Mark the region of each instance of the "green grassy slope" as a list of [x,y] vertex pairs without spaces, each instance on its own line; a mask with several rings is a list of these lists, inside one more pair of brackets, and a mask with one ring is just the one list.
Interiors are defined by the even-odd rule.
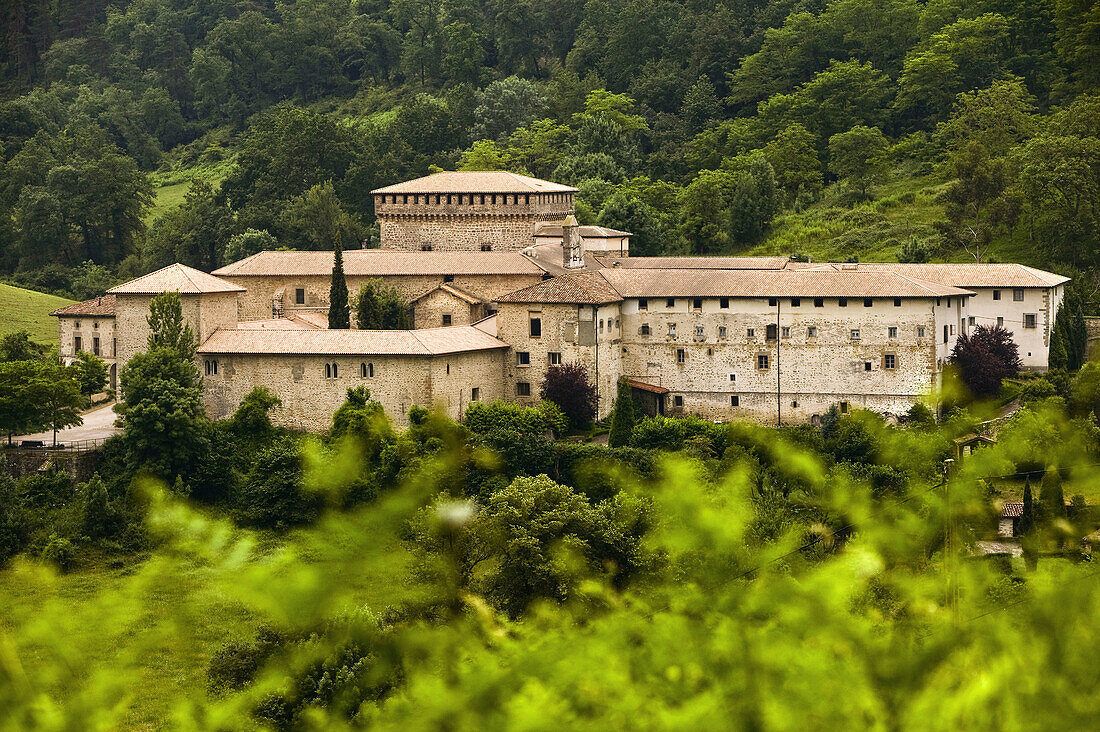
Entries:
[[[904,243],[915,239],[929,251],[931,261],[970,262],[974,260],[964,249],[945,246],[934,222],[945,220],[944,207],[937,199],[947,185],[938,176],[895,170],[887,180],[869,190],[872,200],[852,205],[850,192],[841,185],[828,186],[817,201],[800,211],[789,211],[777,217],[766,240],[745,254],[808,255],[815,261],[896,261]],[[1046,269],[1057,269],[1032,242],[1028,242],[1025,227],[1019,226],[1014,232],[998,236],[982,254],[983,261],[1016,262]]]
[[58,331],[57,320],[49,315],[51,311],[72,303],[73,301],[56,296],[20,288],[0,283],[0,336],[21,330],[27,330],[34,341],[47,345],[58,345]]

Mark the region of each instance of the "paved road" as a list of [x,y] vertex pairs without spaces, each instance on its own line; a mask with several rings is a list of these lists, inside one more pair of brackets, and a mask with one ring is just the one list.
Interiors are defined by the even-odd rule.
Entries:
[[[57,440],[67,444],[80,440],[104,439],[120,432],[113,424],[117,416],[112,409],[113,405],[107,405],[82,414],[84,424],[58,431]],[[41,440],[48,445],[53,443],[53,431],[47,431],[28,435],[18,436],[12,439],[17,443],[21,440]]]

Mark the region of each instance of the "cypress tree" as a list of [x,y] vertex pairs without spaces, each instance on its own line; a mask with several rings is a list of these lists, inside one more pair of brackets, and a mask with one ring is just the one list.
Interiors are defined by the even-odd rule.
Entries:
[[636,420],[632,394],[630,388],[622,378],[618,384],[616,401],[613,409],[609,439],[609,447],[615,447],[624,446],[629,442]]
[[1040,494],[1040,502],[1043,507],[1043,512],[1045,521],[1066,517],[1065,503],[1061,477],[1057,467],[1049,467],[1043,478]]
[[1067,317],[1066,308],[1062,307],[1057,314],[1050,341],[1048,359],[1048,365],[1051,370],[1068,370],[1073,368],[1073,361],[1072,346],[1067,326]]
[[350,329],[350,313],[348,301],[348,291],[343,267],[342,254],[339,237],[338,235],[334,242],[334,263],[331,282],[329,299],[328,328],[333,329]]
[[1025,483],[1023,495],[1023,507],[1017,530],[1018,535],[1023,536],[1029,533],[1035,524],[1035,509],[1033,497],[1029,479],[1025,479]]

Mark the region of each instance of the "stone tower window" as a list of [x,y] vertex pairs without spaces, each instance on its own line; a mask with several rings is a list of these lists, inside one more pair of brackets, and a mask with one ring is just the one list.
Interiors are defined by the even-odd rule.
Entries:
[[427,243],[422,243],[421,247],[421,251],[432,251],[432,245]]
[[480,250],[484,252],[487,252],[492,250],[492,245],[488,243],[482,243],[480,246]]
[[295,291],[295,303],[299,305],[305,305],[305,292],[304,288],[297,288]]
[[526,397],[530,396],[531,392],[531,386],[529,382],[516,382],[516,390],[517,396]]

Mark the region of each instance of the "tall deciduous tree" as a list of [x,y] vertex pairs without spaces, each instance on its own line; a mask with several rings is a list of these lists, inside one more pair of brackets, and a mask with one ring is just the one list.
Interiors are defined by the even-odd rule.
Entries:
[[836,134],[829,138],[829,169],[842,180],[859,189],[861,198],[867,198],[868,187],[877,181],[885,168],[885,154],[889,143],[884,134],[876,127],[858,125],[845,132]]
[[597,412],[597,390],[589,381],[587,371],[582,364],[564,364],[557,366],[551,366],[547,371],[541,386],[540,393],[541,398],[556,403],[574,428],[584,427],[592,422]]

